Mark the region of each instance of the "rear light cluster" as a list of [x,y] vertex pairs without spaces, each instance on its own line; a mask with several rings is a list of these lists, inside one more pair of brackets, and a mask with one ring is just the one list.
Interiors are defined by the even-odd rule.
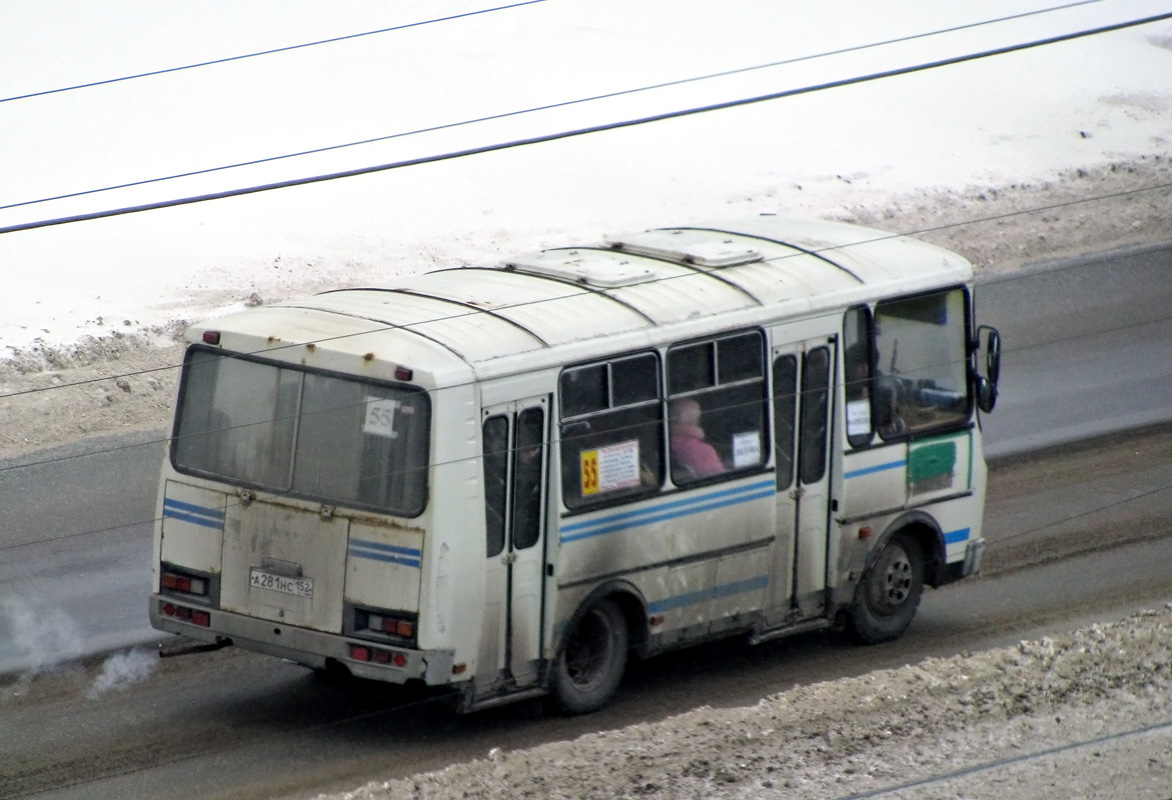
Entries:
[[401,619],[389,616],[370,614],[367,621],[368,629],[407,639],[413,638],[415,626],[413,620]]
[[413,644],[416,636],[416,620],[414,616],[403,613],[393,613],[357,608],[355,612],[354,633],[359,636],[372,634],[394,638],[405,644]]
[[354,660],[402,668],[406,666],[408,660],[406,654],[362,645],[351,644],[349,648],[350,658]]
[[186,593],[204,597],[208,592],[208,583],[206,579],[171,570],[165,570],[162,575],[161,584],[163,590]]
[[210,627],[210,615],[209,611],[191,609],[168,602],[162,605],[161,610],[164,615],[181,621],[188,622],[201,627]]

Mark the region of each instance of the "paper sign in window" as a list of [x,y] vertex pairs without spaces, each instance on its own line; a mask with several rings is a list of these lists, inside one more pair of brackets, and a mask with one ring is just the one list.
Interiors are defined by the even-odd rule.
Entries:
[[761,465],[760,435],[755,431],[733,434],[732,441],[733,468],[738,469]]
[[870,404],[869,399],[848,401],[846,405],[846,417],[847,435],[851,437],[868,435],[871,431]]
[[384,399],[368,396],[364,398],[366,406],[363,427],[363,433],[392,439],[397,438],[397,433],[394,429],[395,416],[400,407],[399,401],[392,399]]
[[582,491],[583,496],[636,486],[640,484],[639,452],[639,440],[630,440],[594,450],[584,451],[580,454],[581,461]]

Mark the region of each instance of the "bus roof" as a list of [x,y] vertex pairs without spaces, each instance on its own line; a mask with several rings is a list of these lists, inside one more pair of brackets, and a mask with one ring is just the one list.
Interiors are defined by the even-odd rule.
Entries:
[[[509,373],[508,363],[520,356],[530,369],[591,358],[595,343],[605,338],[607,350],[635,347],[709,333],[716,327],[729,328],[809,315],[875,299],[967,282],[973,273],[968,262],[956,254],[914,239],[845,223],[762,217],[728,223],[657,229],[613,238],[594,246],[551,249],[505,261],[496,267],[448,269],[404,277],[387,286],[339,290],[241,312],[209,323],[206,327],[281,344],[317,342],[320,348],[371,357],[372,334],[378,336],[373,358],[428,367],[428,372],[474,372],[480,377]],[[203,326],[188,332],[190,340],[199,341]]]

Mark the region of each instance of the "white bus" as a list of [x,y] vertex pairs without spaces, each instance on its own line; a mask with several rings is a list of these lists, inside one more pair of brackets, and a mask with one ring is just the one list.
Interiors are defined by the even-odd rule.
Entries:
[[979,571],[986,476],[978,414],[995,403],[1001,338],[974,325],[970,264],[950,251],[848,224],[762,217],[737,223],[651,230],[584,247],[550,249],[489,268],[447,269],[235,313],[191,329],[158,498],[149,617],[156,628],[222,646],[232,645],[363,678],[447,689],[462,712],[545,695],[567,714],[597,710],[616,692],[630,654],[645,657],[718,637],[741,635],[753,642],[841,625],[865,642],[892,640],[909,626],[924,591]]

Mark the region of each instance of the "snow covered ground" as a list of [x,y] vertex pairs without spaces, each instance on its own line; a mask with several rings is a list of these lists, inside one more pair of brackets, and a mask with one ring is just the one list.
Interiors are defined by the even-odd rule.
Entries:
[[1022,800],[1053,797],[1167,800],[1172,786],[1172,606],[1014,646],[792,689],[743,708],[699,708],[674,718],[517,751],[490,750],[483,758],[413,778],[370,784],[330,800],[620,800],[748,800],[885,798],[889,800]]
[[[0,375],[62,366],[123,351],[128,344],[165,343],[186,321],[255,303],[346,285],[385,283],[400,273],[492,259],[533,247],[600,238],[604,233],[770,211],[799,215],[845,217],[905,198],[1076,178],[1074,170],[1162,157],[1172,139],[1172,22],[1166,21],[1038,48],[734,109],[315,185],[175,208],[0,235]],[[974,6],[913,0],[819,4],[754,0],[715,3],[698,0],[549,0],[365,37],[150,77],[0,102],[0,227],[392,162],[826,83],[1168,12],[1158,0],[1099,0],[1052,7],[1037,0],[997,0]],[[22,5],[0,28],[0,100],[89,82],[490,8],[465,0],[335,5],[313,0],[242,4],[221,0],[187,8],[133,0],[86,8],[61,0]],[[289,159],[42,203],[30,201],[568,102],[555,108]],[[637,88],[774,63],[769,67],[632,93]],[[571,104],[571,100],[624,92],[604,100]]]

